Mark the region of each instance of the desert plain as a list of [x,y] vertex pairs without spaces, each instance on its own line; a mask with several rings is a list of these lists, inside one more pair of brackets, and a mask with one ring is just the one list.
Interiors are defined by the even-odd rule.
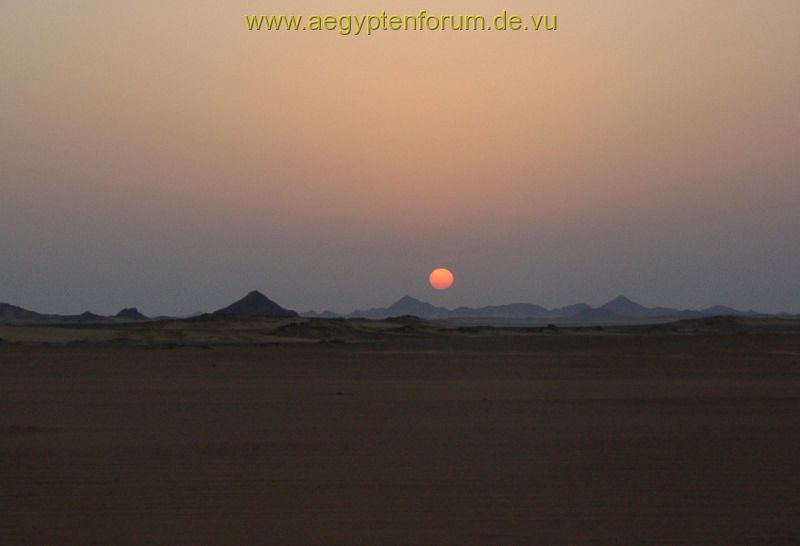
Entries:
[[742,321],[709,321],[645,328],[583,329],[529,328],[525,329],[449,328],[406,319],[399,321],[264,321],[73,329],[0,326],[0,450],[0,544],[34,544],[800,544],[800,330],[796,323],[771,324]]

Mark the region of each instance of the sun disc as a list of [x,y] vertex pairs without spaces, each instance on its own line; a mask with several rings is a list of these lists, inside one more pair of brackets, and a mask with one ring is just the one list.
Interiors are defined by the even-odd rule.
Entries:
[[452,272],[445,268],[437,268],[430,273],[429,280],[431,287],[437,290],[446,290],[452,286],[454,279]]

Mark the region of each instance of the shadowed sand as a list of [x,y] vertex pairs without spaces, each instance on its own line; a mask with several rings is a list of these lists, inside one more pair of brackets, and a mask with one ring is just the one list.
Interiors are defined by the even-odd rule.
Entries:
[[789,334],[736,335],[649,336],[455,336],[390,339],[379,343],[282,345],[254,347],[172,348],[89,345],[60,347],[0,345],[0,533],[2,544],[209,544],[282,543],[332,544],[787,544],[800,542],[800,336]]

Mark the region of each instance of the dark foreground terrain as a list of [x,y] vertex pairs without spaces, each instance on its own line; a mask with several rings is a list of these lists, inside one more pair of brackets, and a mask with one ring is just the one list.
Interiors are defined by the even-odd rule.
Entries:
[[0,544],[800,544],[800,336],[792,333],[598,334],[543,333],[535,335],[436,335],[356,343],[301,343],[255,346],[178,347],[89,344],[58,346],[0,343]]

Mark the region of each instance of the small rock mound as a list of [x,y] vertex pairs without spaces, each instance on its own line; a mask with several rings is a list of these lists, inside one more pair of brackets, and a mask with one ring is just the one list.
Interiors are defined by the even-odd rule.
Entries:
[[418,324],[424,322],[419,316],[413,315],[401,315],[387,318],[385,322],[394,322],[406,324]]
[[66,321],[70,322],[90,324],[99,323],[105,321],[106,319],[105,317],[98,315],[89,311],[87,311],[79,315],[64,317]]
[[130,321],[138,321],[149,320],[149,318],[143,314],[139,312],[138,308],[126,308],[120,311],[114,318],[122,319]]

